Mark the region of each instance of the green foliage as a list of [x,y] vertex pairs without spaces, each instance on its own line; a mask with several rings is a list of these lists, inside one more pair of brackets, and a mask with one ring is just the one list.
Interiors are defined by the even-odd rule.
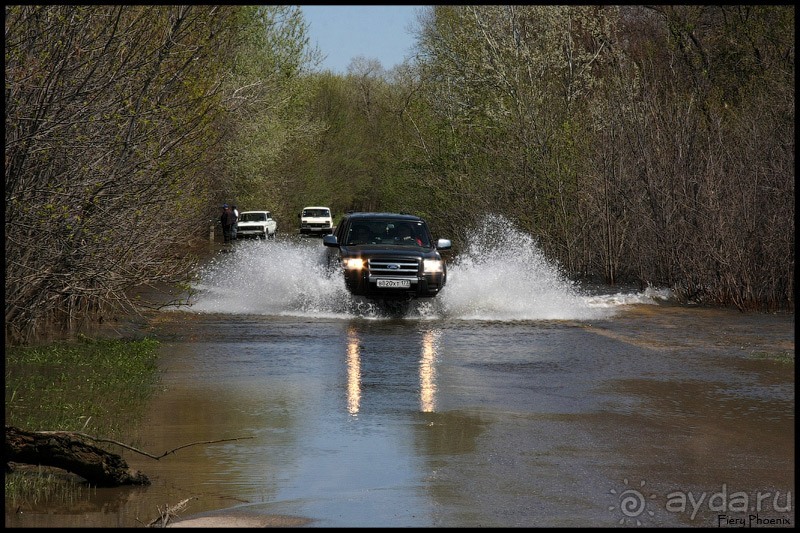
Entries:
[[197,242],[196,228],[206,221],[196,207],[207,189],[207,177],[202,172],[213,154],[209,149],[220,136],[215,122],[223,111],[219,80],[224,72],[226,44],[230,35],[228,22],[236,9],[201,6],[15,6],[6,13],[6,158],[6,258],[6,332],[10,342],[26,342],[54,328],[70,332],[112,308],[131,304],[126,295],[132,286],[185,280],[193,267],[193,258],[178,251]]
[[781,364],[790,365],[794,365],[795,361],[794,353],[786,351],[777,352],[755,351],[749,357],[760,360],[770,360]]
[[[156,361],[159,343],[152,339],[133,341],[103,341],[80,337],[74,342],[63,342],[34,347],[7,347],[5,359],[5,424],[33,431],[52,430],[77,431],[110,439],[123,439],[141,419],[158,380]],[[82,499],[85,486],[57,469],[39,467],[35,469],[20,468],[5,477],[6,504],[30,506],[43,502],[73,503]]]
[[7,347],[5,363],[5,419],[7,424],[31,430],[52,430],[79,431],[111,438],[129,429],[141,416],[158,378],[156,360],[159,343],[151,338],[135,341],[107,340],[94,340],[82,338],[75,342],[62,342],[36,347]]
[[414,61],[386,73],[376,60],[358,58],[345,76],[313,72],[321,54],[311,46],[299,6],[20,6],[6,7],[6,342],[25,343],[55,327],[71,332],[117,308],[137,304],[126,297],[132,287],[187,281],[195,264],[191,249],[203,242],[222,202],[272,211],[282,228],[292,228],[303,205],[328,204],[337,216],[348,210],[391,210],[418,213],[459,246],[469,237],[463,233],[489,212],[514,220],[572,275],[671,286],[683,299],[741,307],[794,307],[794,9],[789,6],[432,6],[421,10]]
[[429,206],[452,220],[441,221],[455,230],[484,212],[500,212],[536,235],[548,254],[566,267],[571,275],[603,276],[607,282],[629,281],[669,286],[684,300],[751,308],[793,307],[794,217],[793,157],[783,149],[794,145],[793,122],[793,10],[784,7],[718,6],[597,7],[591,6],[453,6],[432,8],[420,32],[421,115],[414,115],[428,158],[421,183],[430,184]]
[[80,481],[74,477],[50,468],[40,466],[35,469],[17,471],[10,475],[6,475],[4,482],[5,498],[7,507],[17,509],[21,507],[34,508],[38,505],[56,502],[61,505],[74,505],[83,498],[89,489]]
[[286,168],[285,161],[291,154],[314,142],[319,126],[306,117],[305,107],[309,92],[309,85],[300,82],[300,76],[308,66],[318,60],[318,53],[308,46],[307,29],[297,6],[260,6],[245,8],[241,14],[237,31],[238,46],[235,50],[231,75],[226,83],[226,89],[232,96],[230,100],[231,108],[224,126],[229,132],[221,149],[219,174],[217,178],[218,198],[235,203],[243,209],[269,209],[278,220],[287,220],[292,210],[285,207],[284,197],[287,183],[293,182],[296,169]]

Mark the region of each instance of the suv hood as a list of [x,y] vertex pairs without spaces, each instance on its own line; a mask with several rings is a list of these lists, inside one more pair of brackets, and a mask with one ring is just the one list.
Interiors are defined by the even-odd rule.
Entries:
[[341,254],[349,256],[358,256],[364,254],[368,254],[372,256],[379,255],[383,257],[412,258],[439,259],[440,255],[436,249],[432,248],[427,249],[414,247],[412,251],[409,247],[399,246],[373,245],[340,246]]

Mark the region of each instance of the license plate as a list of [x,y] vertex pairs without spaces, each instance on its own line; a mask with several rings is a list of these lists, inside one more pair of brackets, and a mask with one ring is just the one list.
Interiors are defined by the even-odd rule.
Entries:
[[410,288],[410,280],[398,280],[379,279],[377,282],[377,287],[382,288]]

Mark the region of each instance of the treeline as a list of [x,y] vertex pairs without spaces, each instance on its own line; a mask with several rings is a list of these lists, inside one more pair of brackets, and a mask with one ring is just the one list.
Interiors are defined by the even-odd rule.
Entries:
[[120,306],[137,306],[128,298],[133,287],[187,281],[194,266],[193,247],[204,240],[222,202],[272,210],[283,228],[293,228],[302,205],[327,204],[338,214],[350,210],[408,211],[427,217],[436,232],[453,238],[458,249],[486,214],[502,215],[535,238],[570,277],[671,287],[681,300],[751,310],[794,309],[794,8],[790,6],[680,6],[443,6],[420,8],[415,57],[389,72],[373,59],[355,58],[345,76],[316,71],[320,52],[310,47],[301,10],[291,6],[6,6],[6,342],[27,342],[53,327],[69,331]]
[[139,289],[187,282],[196,264],[196,244],[208,239],[209,227],[228,193],[230,177],[249,170],[239,152],[244,137],[254,137],[245,147],[264,145],[249,157],[279,157],[283,143],[302,120],[302,114],[292,114],[303,66],[312,58],[304,47],[304,25],[298,7],[131,6],[5,5],[5,207],[6,252],[5,309],[7,343],[27,342],[57,331],[73,332],[94,321],[107,319],[113,311],[136,309],[142,302],[133,298]]

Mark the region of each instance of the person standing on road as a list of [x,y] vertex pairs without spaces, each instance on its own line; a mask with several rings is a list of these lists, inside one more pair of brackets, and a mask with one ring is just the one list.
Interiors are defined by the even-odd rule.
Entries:
[[237,240],[238,223],[239,217],[239,212],[236,205],[232,205],[232,210],[234,217],[234,222],[232,226],[231,240]]
[[222,226],[224,243],[228,243],[232,240],[232,236],[233,226],[235,221],[235,217],[232,210],[227,204],[223,204],[223,211],[220,220]]

